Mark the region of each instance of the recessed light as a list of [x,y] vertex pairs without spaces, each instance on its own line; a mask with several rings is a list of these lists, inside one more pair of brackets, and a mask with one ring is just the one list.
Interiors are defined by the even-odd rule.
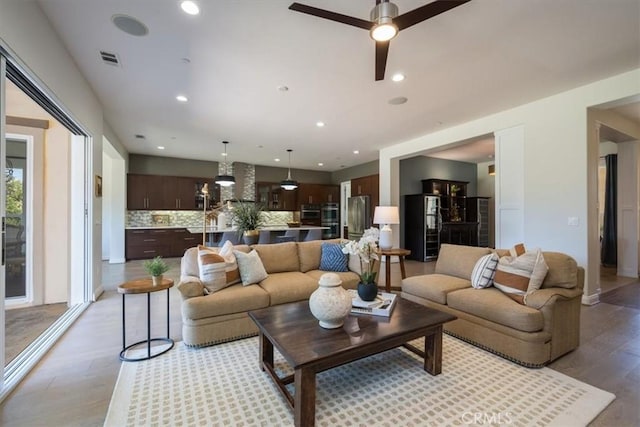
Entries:
[[318,166],[324,166],[324,165],[321,161],[320,163],[319,161]]
[[198,6],[194,1],[190,0],[186,0],[181,2],[181,7],[184,12],[191,15],[198,15],[200,11]]
[[318,121],[316,124],[317,127],[324,127],[325,125],[325,123],[321,121]]
[[280,85],[282,86],[278,86],[277,89],[282,92],[286,92],[290,89],[285,85]]
[[166,149],[165,148],[164,146],[158,146],[157,149],[162,150]]
[[279,158],[275,158],[274,161],[276,162],[280,162],[280,159]]
[[353,154],[359,154],[359,150],[355,150],[354,149]]
[[176,95],[176,100],[177,100],[181,102],[187,102],[188,100],[188,98],[186,96],[182,95],[178,95],[177,97]]
[[392,105],[400,105],[406,103],[408,100],[408,98],[404,97],[397,97],[389,100],[388,103]]
[[401,73],[397,73],[392,76],[392,81],[396,82],[400,82],[404,80],[405,79],[405,75]]

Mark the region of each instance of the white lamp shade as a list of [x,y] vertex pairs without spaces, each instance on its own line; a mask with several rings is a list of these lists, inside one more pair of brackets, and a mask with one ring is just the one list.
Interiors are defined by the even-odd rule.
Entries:
[[381,225],[392,224],[400,224],[398,207],[394,206],[375,206],[374,218],[373,223]]
[[384,250],[393,248],[393,238],[392,231],[388,224],[399,224],[399,214],[398,207],[394,206],[376,206],[374,214],[374,224],[384,225],[383,226],[380,231],[379,240],[379,247]]

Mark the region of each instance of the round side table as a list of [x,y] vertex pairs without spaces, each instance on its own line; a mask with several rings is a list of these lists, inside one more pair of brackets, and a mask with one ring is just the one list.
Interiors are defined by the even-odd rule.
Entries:
[[[126,282],[118,286],[118,291],[122,296],[122,336],[123,348],[120,354],[120,360],[125,361],[136,361],[149,360],[167,352],[174,346],[174,341],[170,339],[169,328],[170,319],[169,302],[169,289],[174,286],[174,281],[170,279],[163,279],[161,284],[154,286],[151,279],[142,279]],[[127,346],[126,343],[126,331],[125,316],[126,312],[125,305],[125,297],[129,294],[142,294],[147,293],[147,339]],[[151,338],[151,325],[150,312],[151,306],[150,297],[151,293],[160,291],[167,290],[167,333],[166,338]],[[147,352],[146,356],[134,358],[125,357],[125,352],[133,347],[145,343],[147,344]],[[151,342],[163,342],[171,345],[155,354],[151,353]]]

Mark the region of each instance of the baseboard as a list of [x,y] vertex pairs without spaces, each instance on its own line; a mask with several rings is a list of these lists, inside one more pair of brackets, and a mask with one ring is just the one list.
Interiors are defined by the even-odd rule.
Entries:
[[100,296],[104,293],[104,289],[102,285],[99,285],[98,288],[95,289],[93,293],[93,297],[92,300],[93,302],[97,301]]
[[109,259],[109,264],[119,264],[126,263],[126,259],[124,258],[112,258],[114,259]]
[[587,305],[589,306],[597,304],[600,302],[599,297],[600,291],[598,290],[599,291],[595,294],[589,295],[583,295],[582,298],[581,302],[583,305]]

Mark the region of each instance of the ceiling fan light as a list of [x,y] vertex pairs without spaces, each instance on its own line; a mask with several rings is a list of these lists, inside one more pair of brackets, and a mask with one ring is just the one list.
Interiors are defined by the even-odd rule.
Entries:
[[[370,34],[371,38],[376,41],[383,42],[388,41],[392,39],[397,35],[398,31],[397,27],[391,22],[389,23],[380,23],[376,25],[371,29]],[[385,17],[380,20],[386,19]]]

